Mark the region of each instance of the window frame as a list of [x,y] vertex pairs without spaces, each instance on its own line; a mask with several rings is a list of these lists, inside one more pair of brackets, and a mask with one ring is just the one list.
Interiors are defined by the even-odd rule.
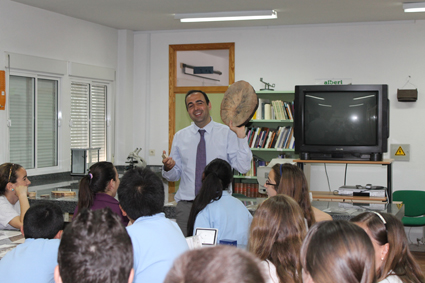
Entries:
[[[39,72],[23,71],[11,70],[7,75],[7,94],[10,95],[10,76],[16,76],[28,78],[33,78],[35,82],[34,87],[35,92],[33,95],[35,117],[33,117],[33,121],[35,129],[34,142],[34,168],[26,168],[28,175],[37,175],[57,172],[61,172],[63,167],[63,156],[62,152],[63,148],[62,127],[62,85],[63,76],[59,75],[52,75]],[[55,166],[37,168],[37,136],[38,132],[37,127],[38,113],[37,109],[38,103],[38,79],[53,80],[57,82],[57,158],[57,165]],[[8,99],[6,103],[7,109],[7,119],[8,123],[7,130],[7,157],[10,161],[10,124],[11,119],[10,106],[10,99]]]
[[[113,82],[108,81],[104,81],[97,79],[96,80],[88,78],[76,77],[71,76],[69,80],[69,85],[70,95],[71,97],[71,87],[72,83],[89,84],[89,93],[91,96],[91,87],[94,85],[102,85],[106,87],[105,108],[106,106],[105,113],[105,161],[112,160],[113,163],[113,154],[111,154],[114,140],[113,141],[112,135],[115,130],[111,123],[113,114]],[[69,116],[71,121],[71,105],[69,111]],[[68,133],[71,140],[71,128]],[[91,133],[89,129],[89,141],[90,143]],[[91,119],[91,113],[89,108],[89,119]],[[91,129],[91,120],[89,128]],[[70,150],[72,147],[70,141]],[[91,98],[89,96],[89,101]]]

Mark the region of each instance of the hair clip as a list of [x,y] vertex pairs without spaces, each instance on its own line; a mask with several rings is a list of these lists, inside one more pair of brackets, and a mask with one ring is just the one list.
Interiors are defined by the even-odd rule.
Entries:
[[283,164],[280,164],[280,174],[282,177],[282,168]]
[[90,180],[93,179],[93,176],[90,172],[88,175],[90,178]]
[[375,211],[369,211],[377,215],[383,223],[386,227],[386,225],[387,223],[383,216],[379,213]]

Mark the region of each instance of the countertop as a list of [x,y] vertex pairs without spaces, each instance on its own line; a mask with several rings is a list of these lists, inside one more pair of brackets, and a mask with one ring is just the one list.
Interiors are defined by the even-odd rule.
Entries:
[[[58,204],[64,213],[73,213],[77,205],[78,197],[78,183],[81,177],[75,176],[69,176],[71,174],[61,173],[59,174],[53,174],[34,177],[29,177],[32,183],[28,190],[30,192],[36,192],[36,198],[29,198],[30,205],[45,201],[54,202]],[[404,206],[395,204],[380,203],[376,204],[348,203],[344,203],[321,201],[313,201],[311,205],[331,215],[335,219],[342,219],[347,220],[363,212],[374,210],[374,211],[391,213],[400,219],[404,216]],[[252,214],[254,214],[259,203],[265,200],[265,198],[238,198],[245,204]],[[176,201],[165,203],[163,210],[167,218],[175,219],[175,213]],[[59,197],[55,197],[50,193],[54,190],[66,190],[75,191],[75,196]],[[124,170],[117,170],[122,174]]]

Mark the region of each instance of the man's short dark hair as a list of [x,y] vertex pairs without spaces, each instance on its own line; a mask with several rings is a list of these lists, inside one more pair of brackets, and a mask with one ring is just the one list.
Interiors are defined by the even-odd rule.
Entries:
[[207,104],[207,106],[210,102],[210,101],[206,93],[200,90],[191,90],[187,92],[185,97],[185,101],[186,109],[188,108],[187,105],[186,100],[188,96],[194,93],[199,93],[203,94],[204,97]]
[[133,266],[133,250],[131,240],[118,215],[113,212],[110,208],[104,208],[95,211],[84,209],[78,214],[71,224],[68,225],[64,231],[59,248],[58,256],[59,272],[63,283],[70,283],[77,282],[81,283],[108,282],[127,283]]
[[30,207],[27,211],[24,217],[23,226],[24,235],[26,239],[31,238],[37,239],[40,238],[48,239],[52,239],[56,236],[59,231],[63,229],[64,224],[64,220],[62,212],[60,207],[53,203],[45,202],[43,203],[37,204]]
[[126,172],[122,178],[118,190],[118,196],[121,207],[127,214],[130,219],[135,220],[143,216],[151,216],[161,212],[164,205],[164,188],[162,180],[153,172],[149,169],[135,168]]

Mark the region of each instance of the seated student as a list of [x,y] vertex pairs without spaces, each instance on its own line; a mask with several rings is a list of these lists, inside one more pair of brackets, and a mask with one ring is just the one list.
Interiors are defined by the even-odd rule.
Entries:
[[303,283],[327,283],[334,282],[357,283],[374,283],[376,278],[374,272],[375,266],[373,246],[367,234],[359,227],[347,221],[340,220],[336,221],[325,221],[317,223],[310,228],[301,248],[301,258]]
[[301,265],[299,260],[302,242],[306,235],[306,227],[303,213],[297,202],[290,197],[285,195],[276,195],[265,200],[258,208],[255,213],[250,230],[250,236],[248,246],[248,250],[254,254],[260,259],[263,260],[262,265],[267,269],[267,283],[296,283],[301,282]]
[[425,279],[420,267],[415,260],[410,252],[408,242],[402,222],[394,216],[387,213],[365,212],[351,219],[351,221],[364,229],[370,238],[374,247],[375,253],[375,265],[378,282],[396,283],[425,282]]
[[134,253],[134,265],[135,275],[134,282],[162,283],[175,258],[177,257],[188,249],[188,245],[182,231],[176,223],[166,218],[162,211],[164,204],[164,189],[162,180],[153,172],[149,169],[136,168],[126,172],[122,179],[118,190],[118,194],[123,214],[128,216],[132,225],[128,226],[127,229],[132,241]]
[[133,253],[131,240],[120,220],[119,216],[108,207],[93,211],[84,208],[74,220],[65,228],[59,248],[58,257],[58,264],[54,269],[54,277],[56,283],[91,283],[100,282],[129,283],[133,281]]
[[1,282],[27,283],[28,282],[41,283],[54,282],[53,272],[57,262],[58,249],[64,223],[63,215],[59,206],[55,204],[46,202],[34,205],[29,208],[24,218],[23,228],[20,229],[25,238],[25,242],[9,252],[0,261],[0,266]]
[[248,242],[249,229],[252,219],[252,215],[242,202],[234,197],[227,191],[233,179],[233,172],[231,166],[227,161],[217,158],[210,162],[204,169],[203,176],[202,186],[193,203],[188,222],[188,236],[192,236],[195,232],[197,228],[218,228],[217,242],[223,239],[237,240],[237,244],[246,246]]
[[310,200],[310,196],[307,181],[303,171],[295,165],[287,163],[283,164],[276,164],[272,167],[265,185],[267,193],[269,197],[278,194],[284,194],[289,196],[296,200],[304,212],[304,216],[307,221],[308,227],[310,227],[316,222],[332,220],[332,217],[328,214],[312,206]]
[[27,172],[20,164],[5,163],[0,166],[0,229],[21,229],[25,213],[30,206],[27,196],[28,191],[28,187],[31,183],[27,177]]
[[241,283],[266,283],[263,270],[258,259],[251,254],[241,249],[235,247],[223,245],[192,250],[185,253],[176,260],[172,268],[168,273],[164,283],[232,283],[236,282]]
[[91,166],[87,175],[82,178],[79,183],[78,202],[77,206],[74,212],[74,219],[80,210],[87,208],[94,210],[106,207],[112,208],[110,209],[119,215],[124,226],[128,225],[129,221],[127,217],[123,216],[119,207],[119,203],[115,198],[120,181],[117,171],[113,164],[105,161],[96,163]]

